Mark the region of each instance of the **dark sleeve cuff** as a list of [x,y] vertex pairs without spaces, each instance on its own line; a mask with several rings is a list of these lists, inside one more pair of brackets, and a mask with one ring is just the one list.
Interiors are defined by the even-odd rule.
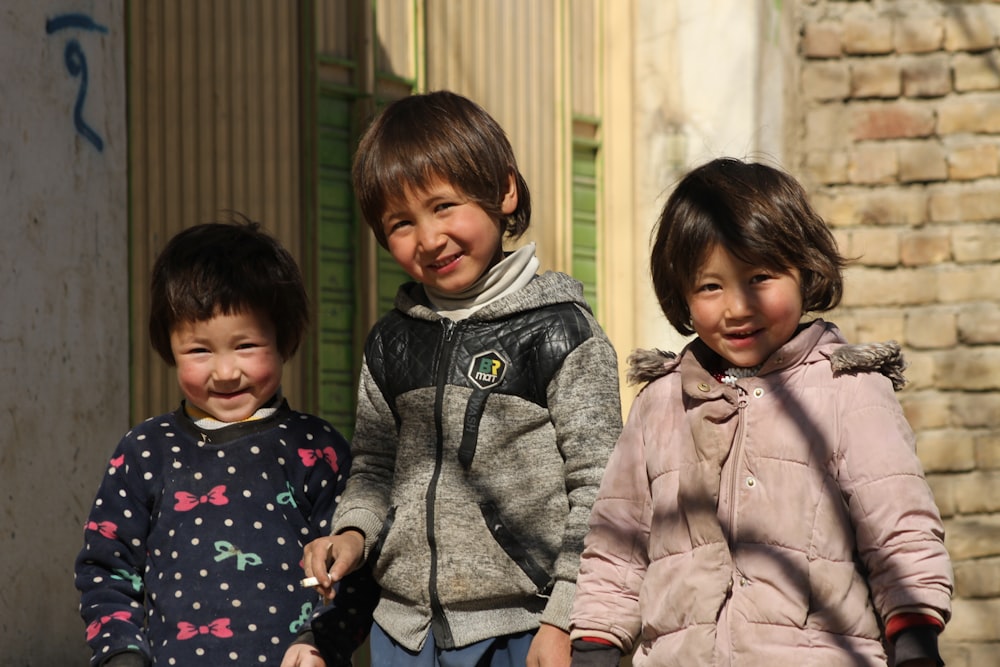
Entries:
[[581,639],[575,639],[572,643],[571,667],[617,667],[622,656],[621,651],[615,647],[595,642],[591,642]]
[[937,665],[941,667],[945,664],[941,658],[938,649],[938,630],[935,626],[924,625],[909,627],[899,632],[895,639],[894,646],[894,667],[900,667],[910,660],[925,659],[933,659]]
[[101,663],[101,667],[146,667],[147,663],[143,655],[140,653],[132,651],[128,651],[115,654]]
[[296,645],[302,644],[315,648],[317,646],[313,630],[309,629],[301,632],[291,644]]

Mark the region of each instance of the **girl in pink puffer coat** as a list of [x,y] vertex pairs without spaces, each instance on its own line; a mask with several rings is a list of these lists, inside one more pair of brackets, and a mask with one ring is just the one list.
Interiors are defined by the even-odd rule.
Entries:
[[659,219],[651,258],[653,283],[663,312],[679,333],[698,336],[677,356],[656,351],[633,354],[631,380],[648,383],[637,398],[608,466],[590,519],[571,621],[574,667],[617,665],[621,655],[632,653],[634,666],[836,667],[941,665],[936,638],[949,618],[953,580],[940,515],[915,453],[913,436],[893,391],[904,384],[898,344],[848,345],[834,325],[819,319],[803,323],[804,313],[830,310],[840,302],[844,261],[827,226],[808,203],[804,190],[791,176],[766,165],[719,158],[688,173],[669,198]]

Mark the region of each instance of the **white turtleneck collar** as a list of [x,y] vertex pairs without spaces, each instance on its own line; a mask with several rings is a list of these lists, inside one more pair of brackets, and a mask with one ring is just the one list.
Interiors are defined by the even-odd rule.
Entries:
[[475,282],[460,293],[445,293],[425,286],[425,291],[433,309],[440,315],[456,321],[466,318],[486,305],[520,289],[529,283],[535,275],[540,262],[535,255],[535,243],[530,243],[509,254],[486,272]]

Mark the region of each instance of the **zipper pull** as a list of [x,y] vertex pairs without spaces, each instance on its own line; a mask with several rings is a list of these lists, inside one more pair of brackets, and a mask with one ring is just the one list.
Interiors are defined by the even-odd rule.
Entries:
[[455,322],[447,318],[443,318],[442,322],[444,329],[444,341],[451,341],[452,337],[455,327]]

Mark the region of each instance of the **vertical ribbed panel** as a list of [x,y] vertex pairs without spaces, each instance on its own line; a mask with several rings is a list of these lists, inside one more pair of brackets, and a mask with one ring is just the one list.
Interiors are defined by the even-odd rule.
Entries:
[[506,0],[502,2],[455,2],[451,0],[426,0],[426,80],[428,89],[448,88],[475,100],[491,113],[506,130],[532,194],[532,225],[527,236],[538,241],[540,258],[544,268],[559,268],[557,241],[558,217],[557,196],[566,189],[558,183],[567,158],[561,157],[565,128],[559,126],[559,114],[552,112],[566,106],[560,95],[556,70],[561,61],[557,2],[529,0]]
[[[156,255],[168,238],[183,228],[201,222],[228,218],[232,210],[259,221],[300,259],[304,250],[300,216],[298,4],[281,0],[144,0],[129,2],[129,107],[133,377],[133,418],[138,419],[174,408],[180,399],[174,374],[149,348],[147,330],[149,273]],[[284,389],[295,401],[302,377],[295,362],[286,368]]]
[[598,0],[573,0],[569,6],[570,61],[569,65],[570,71],[573,115],[596,117],[600,116],[599,95],[598,86],[600,82],[599,60],[601,56],[601,44],[598,31]]

